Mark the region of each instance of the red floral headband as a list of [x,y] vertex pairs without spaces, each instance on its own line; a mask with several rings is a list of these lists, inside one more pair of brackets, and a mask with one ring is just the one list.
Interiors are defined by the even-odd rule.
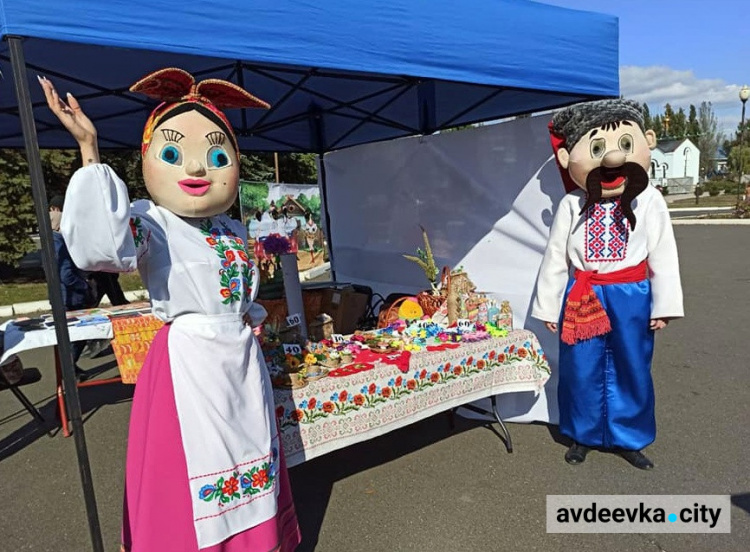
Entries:
[[239,154],[239,147],[231,125],[220,108],[246,108],[250,107],[269,108],[269,104],[230,82],[218,79],[209,79],[196,83],[194,77],[189,73],[179,68],[167,68],[149,74],[130,87],[130,91],[143,94],[151,98],[163,101],[151,113],[144,128],[141,152],[145,154],[150,144],[155,129],[166,114],[181,105],[193,102],[198,103],[213,112],[226,126],[235,149]]

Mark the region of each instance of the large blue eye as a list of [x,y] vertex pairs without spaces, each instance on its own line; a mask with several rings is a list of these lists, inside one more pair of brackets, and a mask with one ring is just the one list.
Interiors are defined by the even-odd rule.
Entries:
[[181,151],[179,147],[173,144],[166,144],[162,149],[158,157],[163,161],[171,165],[176,165],[178,166],[182,164],[182,155]]
[[231,162],[230,158],[223,146],[215,145],[208,150],[207,157],[207,163],[209,168],[221,168],[229,166]]

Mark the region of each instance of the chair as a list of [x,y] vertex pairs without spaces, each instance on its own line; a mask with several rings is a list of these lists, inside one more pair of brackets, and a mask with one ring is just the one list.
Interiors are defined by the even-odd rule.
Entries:
[[45,420],[39,411],[20,389],[20,387],[38,382],[42,379],[42,375],[37,368],[24,368],[22,377],[18,382],[11,384],[7,381],[2,371],[0,371],[0,391],[8,389],[12,392],[34,419],[43,424]]

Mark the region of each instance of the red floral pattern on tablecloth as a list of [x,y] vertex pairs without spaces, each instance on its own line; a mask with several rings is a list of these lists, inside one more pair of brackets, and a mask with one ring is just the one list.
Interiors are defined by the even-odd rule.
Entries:
[[477,398],[507,391],[539,391],[548,380],[550,371],[546,357],[534,335],[526,330],[515,330],[508,337],[461,345],[460,349],[412,354],[409,371],[403,375],[392,366],[379,364],[372,370],[341,378],[325,378],[311,382],[306,387],[295,390],[275,389],[276,412],[285,452],[293,466],[297,455],[308,458],[338,448],[336,441],[391,425],[406,425],[405,420],[421,411],[451,407],[451,402],[468,402]]

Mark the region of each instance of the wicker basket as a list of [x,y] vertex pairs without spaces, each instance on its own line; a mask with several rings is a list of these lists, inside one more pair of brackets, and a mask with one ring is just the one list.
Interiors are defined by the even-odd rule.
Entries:
[[388,326],[399,319],[398,311],[402,303],[409,299],[412,299],[412,296],[405,296],[407,297],[402,297],[393,302],[388,308],[381,310],[378,316],[378,328],[384,328]]
[[422,291],[417,296],[417,300],[425,315],[432,317],[434,313],[438,311],[443,303],[446,299],[445,295],[440,294],[436,295],[429,291]]

